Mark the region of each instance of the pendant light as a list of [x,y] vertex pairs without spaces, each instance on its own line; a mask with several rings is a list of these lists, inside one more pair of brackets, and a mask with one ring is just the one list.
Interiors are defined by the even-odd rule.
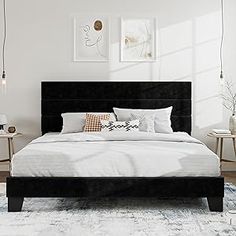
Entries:
[[6,90],[6,78],[5,61],[5,52],[6,42],[7,32],[7,28],[6,11],[6,0],[3,0],[3,36],[2,53],[2,71],[1,82],[3,90]]
[[224,79],[223,62],[223,51],[224,35],[224,0],[220,0],[221,2],[221,32],[220,49],[220,84],[223,85],[224,83]]

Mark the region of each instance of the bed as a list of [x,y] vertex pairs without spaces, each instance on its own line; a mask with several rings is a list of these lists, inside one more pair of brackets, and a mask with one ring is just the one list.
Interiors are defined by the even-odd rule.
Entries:
[[[72,197],[87,198],[110,197],[202,197],[207,197],[210,211],[223,211],[224,179],[220,174],[220,168],[219,158],[203,144],[190,136],[191,132],[191,82],[42,82],[42,122],[41,126],[43,136],[33,141],[13,157],[11,176],[7,178],[8,212],[21,211],[24,197]],[[171,118],[174,134],[148,134],[143,132],[131,133],[90,133],[58,134],[62,127],[61,113],[68,112],[112,112],[113,106],[120,107],[150,109],[174,106]]]

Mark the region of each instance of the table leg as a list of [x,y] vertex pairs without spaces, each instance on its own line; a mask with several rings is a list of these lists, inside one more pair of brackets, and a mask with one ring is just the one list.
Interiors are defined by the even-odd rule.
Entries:
[[233,145],[235,154],[236,156],[236,138],[232,138],[233,142]]
[[12,169],[11,163],[14,152],[13,138],[8,138],[8,143],[9,157],[9,170],[11,173],[11,167]]
[[220,161],[222,161],[223,157],[223,138],[221,138],[220,141]]
[[13,140],[13,138],[10,139],[11,145],[12,157],[14,153],[15,154]]
[[216,138],[216,146],[215,153],[218,154],[219,144],[219,138]]
[[9,159],[11,162],[12,155],[11,146],[11,142],[9,137],[8,139],[8,147]]

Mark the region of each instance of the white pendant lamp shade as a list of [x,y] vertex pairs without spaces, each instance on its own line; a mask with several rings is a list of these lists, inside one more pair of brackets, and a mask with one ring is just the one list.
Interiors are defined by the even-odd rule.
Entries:
[[6,115],[2,114],[0,114],[0,125],[6,125],[7,123],[7,119]]

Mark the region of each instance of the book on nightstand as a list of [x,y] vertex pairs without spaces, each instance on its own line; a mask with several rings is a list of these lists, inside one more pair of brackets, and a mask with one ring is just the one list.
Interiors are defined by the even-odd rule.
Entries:
[[231,133],[230,130],[222,129],[212,129],[212,133],[215,134],[228,136],[232,134]]

